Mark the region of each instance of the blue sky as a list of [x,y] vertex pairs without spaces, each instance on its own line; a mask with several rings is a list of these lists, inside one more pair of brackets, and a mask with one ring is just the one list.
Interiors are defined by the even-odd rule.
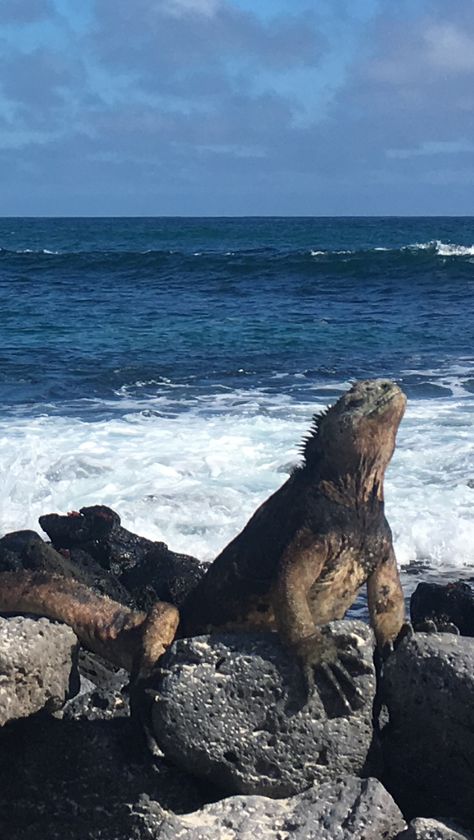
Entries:
[[474,214],[474,8],[471,0],[311,0],[80,0],[2,0],[0,12],[0,215],[353,215]]

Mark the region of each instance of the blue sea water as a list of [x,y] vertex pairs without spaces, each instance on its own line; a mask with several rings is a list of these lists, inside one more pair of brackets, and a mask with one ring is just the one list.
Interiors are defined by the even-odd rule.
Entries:
[[474,236],[474,218],[202,218],[66,219],[0,218],[0,467],[4,485],[0,505],[0,531],[37,526],[39,514],[102,501],[118,509],[126,526],[209,560],[242,526],[255,507],[285,479],[313,411],[335,399],[354,379],[378,376],[394,377],[406,391],[410,403],[387,479],[387,508],[401,565],[410,571],[424,565],[441,575],[445,569],[469,567],[474,563]]

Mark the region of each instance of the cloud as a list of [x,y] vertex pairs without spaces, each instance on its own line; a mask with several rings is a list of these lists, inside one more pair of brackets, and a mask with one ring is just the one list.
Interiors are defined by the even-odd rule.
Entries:
[[4,96],[12,102],[34,109],[42,109],[62,104],[72,88],[76,86],[80,80],[77,75],[78,71],[77,63],[72,66],[66,55],[62,53],[40,48],[32,51],[20,54],[12,54],[5,51],[0,58],[0,72],[1,86]]
[[191,13],[211,17],[214,15],[221,4],[221,0],[166,0],[163,7],[165,12],[178,17]]
[[[181,89],[184,78],[188,85],[194,73],[237,78],[250,85],[249,74],[267,69],[286,74],[292,67],[317,66],[326,47],[324,38],[319,34],[313,14],[306,13],[279,15],[264,22],[253,13],[240,9],[230,2],[213,2],[201,0],[173,0],[173,4],[153,4],[146,0],[135,0],[133,6],[125,0],[118,0],[113,4],[97,4],[94,45],[97,57],[109,70],[115,67],[133,73],[135,78],[158,90],[163,86],[168,90],[175,86]],[[170,8],[180,9],[180,15],[170,15]],[[199,9],[201,14],[188,14]]]
[[0,11],[2,24],[20,24],[30,23],[47,18],[54,13],[54,7],[51,0],[2,0],[1,9]]
[[374,13],[362,32],[351,21],[350,9],[340,24],[344,3],[318,5],[318,11],[280,0],[277,12],[258,13],[231,0],[91,0],[89,19],[83,16],[79,27],[64,19],[64,3],[6,1],[9,17],[20,25],[36,19],[37,40],[12,37],[0,49],[4,152],[0,160],[2,191],[11,205],[23,191],[30,204],[37,195],[36,212],[53,201],[47,196],[55,190],[55,206],[80,208],[81,212],[209,213],[275,213],[440,212],[441,207],[470,213],[473,157],[474,75],[474,22],[470,0],[399,3],[371,0]]
[[386,154],[388,158],[405,159],[412,157],[440,155],[455,155],[459,156],[462,153],[474,154],[474,142],[462,141],[444,141],[424,142],[418,147],[410,149],[389,149]]
[[[434,35],[459,33],[461,24],[453,19],[453,7],[435,1],[430,6],[431,18],[424,14],[407,18],[402,14],[379,14],[367,35],[372,44],[366,54],[356,59],[345,84],[338,92],[330,110],[330,120],[333,130],[346,131],[350,137],[352,151],[371,159],[375,165],[389,157],[388,173],[403,159],[409,159],[407,151],[423,149],[428,153],[436,147],[453,152],[459,143],[459,153],[472,134],[474,110],[474,62],[460,51],[458,58],[451,57],[449,67],[445,40]],[[474,42],[474,18],[467,25],[463,19],[462,45]],[[396,155],[397,148],[403,153]]]
[[424,34],[424,39],[427,49],[427,58],[432,67],[448,73],[456,74],[471,73],[474,69],[474,32],[467,33],[449,21],[441,23],[433,23]]

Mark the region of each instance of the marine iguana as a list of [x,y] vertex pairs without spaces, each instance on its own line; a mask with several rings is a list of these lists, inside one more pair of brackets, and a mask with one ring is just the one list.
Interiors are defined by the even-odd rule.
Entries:
[[[383,477],[394,450],[396,435],[407,401],[399,387],[388,380],[357,381],[331,408],[313,418],[312,428],[303,444],[303,464],[295,469],[284,485],[261,505],[238,536],[220,553],[181,608],[179,636],[193,636],[217,630],[276,629],[284,643],[293,649],[302,662],[309,686],[313,685],[315,669],[324,674],[349,707],[355,702],[350,645],[339,647],[325,635],[324,625],[333,619],[342,618],[355,599],[361,585],[367,583],[370,618],[380,648],[396,639],[404,620],[404,601],[389,527],[384,514]],[[84,643],[104,656],[141,674],[148,672],[166,646],[171,643],[178,620],[177,609],[160,603],[148,614],[134,613],[109,599],[99,598],[79,582],[54,579],[36,581],[34,572],[0,574],[0,611],[27,611],[66,620]]]

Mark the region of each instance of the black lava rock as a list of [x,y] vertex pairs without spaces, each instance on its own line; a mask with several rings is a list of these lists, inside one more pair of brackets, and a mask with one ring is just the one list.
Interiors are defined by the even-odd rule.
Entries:
[[[111,509],[102,505],[95,505],[66,516],[51,514],[40,517],[40,524],[50,538],[55,548],[68,550],[72,559],[83,567],[94,562],[109,574],[125,588],[136,607],[147,610],[158,600],[168,601],[179,608],[189,593],[193,589],[205,572],[205,568],[196,558],[171,551],[165,543],[153,541],[137,535],[122,527],[120,517]],[[115,600],[126,603],[123,595]]]
[[335,635],[343,633],[353,639],[353,652],[360,659],[352,677],[360,690],[360,706],[348,715],[332,685],[321,682],[309,699],[299,663],[280,643],[276,634],[219,634],[176,641],[161,662],[156,684],[157,694],[151,713],[153,730],[159,746],[168,758],[199,777],[208,779],[229,793],[250,793],[281,797],[302,791],[316,780],[321,783],[345,773],[367,775],[379,769],[372,725],[372,710],[375,688],[372,633],[368,626],[357,620],[329,624]]
[[386,785],[402,809],[410,817],[423,816],[454,818],[474,825],[474,800],[472,794],[474,786],[474,640],[450,634],[434,634],[416,633],[411,637],[406,637],[385,663],[382,688],[384,701],[388,707],[389,723],[382,731],[384,759],[387,770]]
[[466,582],[459,581],[445,585],[423,582],[419,583],[411,598],[410,605],[411,620],[416,630],[420,626],[420,630],[426,621],[433,621],[440,632],[451,624],[458,628],[461,635],[468,636],[474,636],[474,591]]

